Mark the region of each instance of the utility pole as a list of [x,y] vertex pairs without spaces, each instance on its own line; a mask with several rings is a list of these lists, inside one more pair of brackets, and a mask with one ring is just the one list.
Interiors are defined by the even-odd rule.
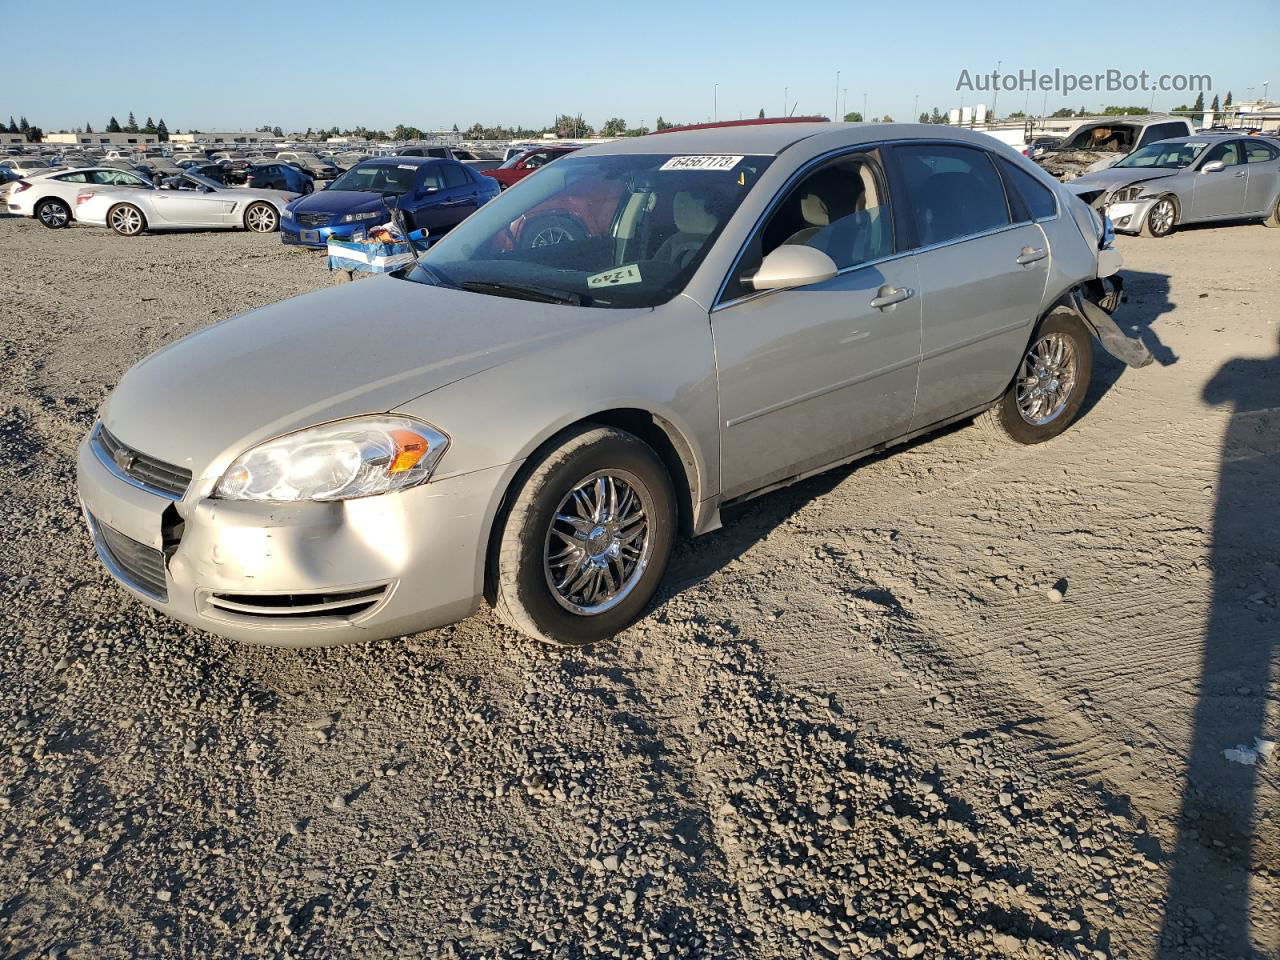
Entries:
[[788,98],[789,88],[784,87],[784,104],[782,114],[785,118],[786,114],[787,116],[789,99]]
[[713,84],[713,119],[718,121],[718,83]]
[[913,103],[912,122],[915,122],[918,117],[918,94],[916,94]]
[[867,122],[867,94],[864,90],[864,98],[863,96],[864,104],[864,108],[862,112],[862,116],[863,122]]
[[840,103],[840,71],[837,69],[835,79],[835,104],[833,110],[835,116],[831,119],[836,120],[841,118],[839,109]]
[[1002,60],[997,60],[996,76],[993,83],[993,96],[991,114],[991,118],[993,121],[997,118],[996,105],[998,101],[999,83],[998,76],[1000,68],[1002,64]]

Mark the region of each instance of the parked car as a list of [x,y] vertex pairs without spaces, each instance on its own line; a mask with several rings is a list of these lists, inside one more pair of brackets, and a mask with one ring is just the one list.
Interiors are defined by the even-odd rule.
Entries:
[[[145,360],[123,376],[79,450],[78,493],[103,565],[136,597],[170,615],[218,634],[271,645],[312,645],[403,634],[460,620],[488,598],[509,625],[541,639],[573,645],[615,635],[642,615],[662,580],[677,532],[716,530],[724,506],[979,413],[996,436],[1021,444],[1044,442],[1069,427],[1089,390],[1093,335],[1134,366],[1151,360],[1095,303],[1120,263],[1102,219],[1014,150],[969,130],[822,123],[740,127],[619,140],[580,151],[497,198],[432,247],[412,270],[306,294],[206,327]],[[545,247],[511,248],[509,228],[559,192],[618,198],[598,233]]]
[[547,164],[578,149],[577,147],[542,147],[521,153],[507,160],[497,167],[483,170],[483,174],[497,180],[503,189],[513,185]]
[[0,165],[12,171],[22,177],[35,175],[50,172],[60,167],[40,158],[25,156],[9,156],[0,161]]
[[227,166],[220,162],[204,163],[181,164],[183,172],[198,175],[214,181],[220,184],[229,186],[227,174],[228,170]]
[[246,181],[246,185],[252,188],[285,190],[293,193],[305,195],[314,192],[314,180],[310,175],[290,164],[280,161],[266,161],[253,164],[249,169]]
[[243,228],[254,232],[267,233],[278,230],[284,206],[298,195],[282,191],[227,187],[213,180],[185,172],[182,176],[165,180],[161,186],[145,191],[128,191],[115,188],[77,194],[75,216],[78,221],[88,224],[110,227],[121,236],[135,236],[147,231],[189,228]]
[[178,176],[185,172],[183,168],[167,157],[152,157],[143,161],[139,164],[149,172],[153,181],[158,177],[163,178]]
[[285,151],[277,153],[275,159],[289,163],[306,172],[317,179],[333,179],[339,174],[336,166],[321,159],[312,152]]
[[75,218],[77,196],[87,193],[94,186],[128,189],[152,189],[152,183],[139,174],[110,167],[94,167],[46,173],[19,180],[7,199],[7,208],[10,213],[34,218],[48,228],[56,229],[69,226]]
[[1112,119],[1087,123],[1074,130],[1057,148],[1045,150],[1035,160],[1055,178],[1064,181],[1109,167],[1126,155],[1143,146],[1168,138],[1192,135],[1192,125],[1186,118],[1163,115],[1146,116],[1118,116]]
[[401,210],[410,229],[426,228],[432,237],[447,232],[500,192],[497,182],[475,173],[455,161],[413,157],[392,157],[366,160],[337,178],[329,187],[288,205],[281,226],[281,240],[286,244],[325,248],[330,237],[345,239],[370,226],[385,222],[393,209]]
[[1070,182],[1070,189],[1095,209],[1109,214],[1117,231],[1153,237],[1165,237],[1180,224],[1230,219],[1263,218],[1267,226],[1280,226],[1280,146],[1268,139],[1234,134],[1201,134],[1189,139],[1181,137],[1144,146],[1106,170],[1080,177]]

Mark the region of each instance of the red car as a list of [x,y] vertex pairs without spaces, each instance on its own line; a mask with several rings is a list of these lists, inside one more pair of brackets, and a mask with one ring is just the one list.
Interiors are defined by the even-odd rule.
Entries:
[[510,159],[498,167],[479,171],[484,175],[498,180],[502,189],[506,189],[552,161],[580,148],[568,146],[549,146],[529,150]]

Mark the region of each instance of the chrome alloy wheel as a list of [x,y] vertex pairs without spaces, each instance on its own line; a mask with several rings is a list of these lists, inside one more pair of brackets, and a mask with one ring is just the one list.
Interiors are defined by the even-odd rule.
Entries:
[[110,226],[119,233],[129,236],[135,235],[141,231],[143,223],[141,214],[136,208],[126,205],[122,205],[113,209],[110,213]]
[[564,608],[587,617],[605,612],[624,600],[640,581],[651,559],[650,517],[655,513],[652,497],[638,477],[620,468],[595,472],[577,484],[557,506],[544,548],[544,573],[553,595]]
[[1175,209],[1172,201],[1166,198],[1158,201],[1152,208],[1149,214],[1149,225],[1152,233],[1162,236],[1170,231],[1174,225]]
[[539,230],[532,238],[529,244],[530,248],[535,248],[559,244],[563,242],[573,242],[573,235],[563,227],[552,225]]
[[1038,340],[1027,353],[1019,374],[1016,395],[1017,406],[1022,419],[1033,426],[1042,426],[1056,419],[1065,409],[1076,385],[1078,368],[1075,349],[1069,337],[1060,333],[1050,333]]
[[276,228],[277,218],[275,210],[268,204],[256,204],[248,210],[246,217],[247,226],[251,231],[265,233],[271,232]]
[[51,228],[61,228],[67,225],[69,218],[69,213],[66,206],[58,202],[46,202],[41,205],[39,212],[39,218],[44,225]]

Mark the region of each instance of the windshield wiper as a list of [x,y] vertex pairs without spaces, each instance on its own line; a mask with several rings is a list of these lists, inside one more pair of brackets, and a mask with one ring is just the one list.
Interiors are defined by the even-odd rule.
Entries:
[[527,285],[480,281],[467,281],[460,284],[461,289],[470,291],[527,300],[535,302],[585,306],[589,299],[577,293]]

